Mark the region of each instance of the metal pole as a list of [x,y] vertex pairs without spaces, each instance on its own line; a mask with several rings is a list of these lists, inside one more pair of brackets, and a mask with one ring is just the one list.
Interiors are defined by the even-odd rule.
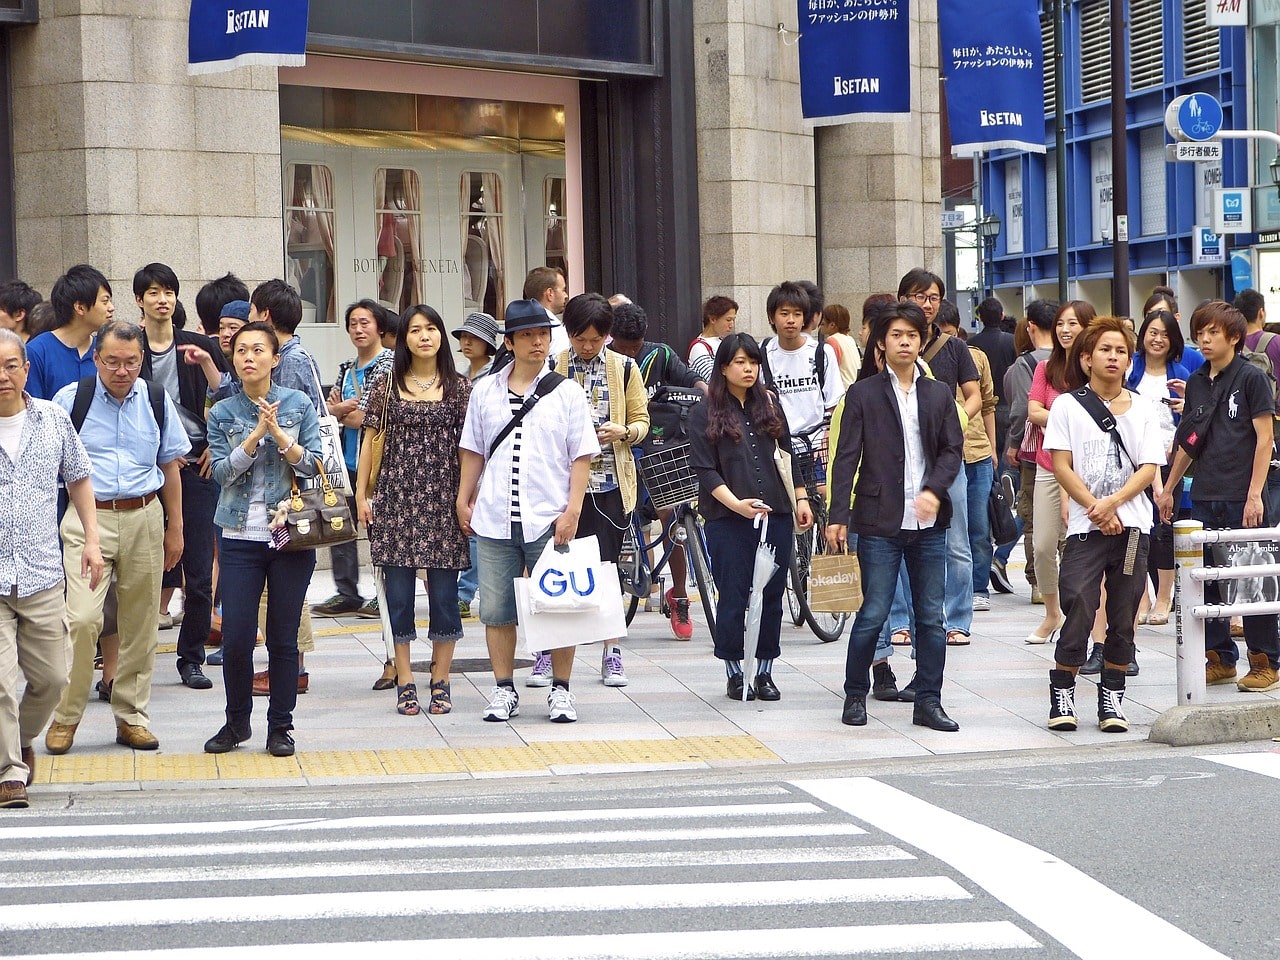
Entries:
[[1127,216],[1128,205],[1125,35],[1124,0],[1110,0],[1111,84],[1111,107],[1113,254],[1112,314],[1123,317],[1129,315],[1129,252]]
[[978,224],[983,217],[982,152],[978,151],[973,154],[975,213],[974,235],[977,266],[977,276],[978,298],[980,300],[986,297],[986,252],[985,247]]
[[1194,538],[1194,534],[1203,530],[1203,523],[1191,520],[1181,520],[1174,523],[1175,561],[1177,572],[1175,599],[1177,704],[1182,705],[1197,704],[1206,702],[1205,663],[1205,622],[1193,613],[1193,609],[1204,604],[1204,582],[1192,577],[1192,571],[1204,564],[1202,546]]
[[1053,8],[1054,24],[1053,32],[1054,48],[1055,106],[1056,119],[1055,130],[1055,174],[1056,178],[1058,299],[1061,304],[1068,301],[1068,219],[1067,204],[1065,89],[1064,13],[1062,0],[1054,0]]

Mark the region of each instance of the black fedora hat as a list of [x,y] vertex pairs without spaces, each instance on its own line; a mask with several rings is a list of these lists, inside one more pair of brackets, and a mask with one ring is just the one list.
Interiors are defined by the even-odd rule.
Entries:
[[505,326],[501,332],[506,337],[522,330],[544,327],[549,328],[555,325],[554,321],[539,301],[528,299],[523,299],[510,302],[507,307],[505,315]]

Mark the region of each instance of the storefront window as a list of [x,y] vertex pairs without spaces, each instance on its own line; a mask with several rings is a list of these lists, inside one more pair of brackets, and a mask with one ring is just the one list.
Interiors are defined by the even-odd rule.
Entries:
[[502,180],[498,174],[483,172],[463,172],[461,180],[460,205],[462,233],[462,261],[464,308],[471,310],[480,310],[501,320],[504,315],[507,299],[505,279],[505,246],[503,234],[503,209]]
[[423,301],[420,267],[421,257],[421,188],[418,174],[412,170],[379,168],[375,173],[375,226],[378,263],[378,301],[398,313]]
[[544,182],[545,260],[545,265],[559,268],[568,279],[568,266],[565,233],[565,193],[566,179],[561,177],[547,177]]
[[298,291],[303,303],[303,323],[336,323],[334,291],[334,260],[335,246],[334,181],[332,172],[326,165],[291,163],[286,167],[286,183],[291,185],[286,211],[286,239],[287,281]]

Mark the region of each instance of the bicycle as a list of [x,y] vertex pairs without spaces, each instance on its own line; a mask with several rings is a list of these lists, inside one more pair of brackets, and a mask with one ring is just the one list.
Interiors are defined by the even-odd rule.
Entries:
[[[716,607],[718,598],[701,518],[694,507],[697,495],[697,481],[688,462],[688,445],[681,444],[638,458],[637,462],[641,485],[641,503],[648,503],[656,511],[671,509],[671,517],[657,538],[646,542],[640,506],[633,512],[619,562],[624,592],[631,596],[625,611],[626,624],[631,624],[642,598],[648,598],[653,582],[662,583],[662,574],[676,548],[682,546],[692,567],[709,633],[714,641]],[[656,562],[650,565],[649,552],[659,547],[665,540],[666,545]],[[665,593],[660,590],[663,616],[671,615]]]
[[805,485],[814,521],[809,530],[795,534],[795,545],[785,594],[792,621],[797,627],[806,622],[813,633],[824,643],[834,642],[843,635],[851,614],[814,612],[809,606],[809,571],[812,558],[826,554],[828,550],[825,536],[828,514],[825,498],[817,491],[817,463],[825,451],[828,421],[824,419],[818,426],[792,435],[792,457]]

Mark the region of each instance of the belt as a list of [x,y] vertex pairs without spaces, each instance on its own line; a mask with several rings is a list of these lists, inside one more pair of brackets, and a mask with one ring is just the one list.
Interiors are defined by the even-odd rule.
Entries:
[[94,502],[98,510],[121,511],[126,511],[140,509],[157,499],[157,493],[153,492],[140,497],[126,498],[118,498],[110,500],[98,500]]

